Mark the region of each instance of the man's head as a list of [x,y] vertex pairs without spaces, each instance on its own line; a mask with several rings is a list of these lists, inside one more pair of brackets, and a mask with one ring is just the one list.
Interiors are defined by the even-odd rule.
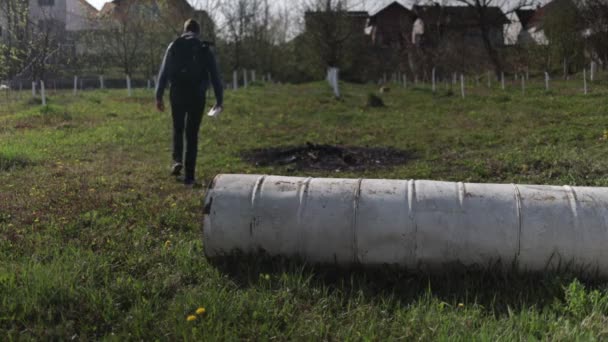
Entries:
[[197,35],[200,34],[200,25],[196,20],[192,19],[188,19],[184,24],[184,33],[189,33],[187,32],[193,33]]

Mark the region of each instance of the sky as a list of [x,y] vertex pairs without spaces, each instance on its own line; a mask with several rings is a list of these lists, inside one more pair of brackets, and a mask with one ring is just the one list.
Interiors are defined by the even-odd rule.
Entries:
[[[110,0],[86,0],[98,9],[102,8],[104,3],[108,2]],[[373,3],[373,5],[369,5],[370,9],[374,8],[379,3],[389,3],[393,0],[370,0],[366,1],[369,3]],[[288,4],[296,1],[292,0],[274,0],[270,2],[277,3],[279,3]],[[402,1],[405,5],[407,2],[407,0],[406,1]]]
[[[375,8],[382,7],[392,2],[394,0],[366,0],[366,4],[365,9],[372,12]],[[107,0],[86,0],[90,3],[97,8],[100,9]],[[272,0],[271,3],[276,4],[281,4],[288,5],[296,2],[299,0]],[[397,0],[407,6],[415,2],[415,0]],[[509,0],[514,3],[519,1],[517,0]],[[540,0],[543,2],[547,2],[549,0]],[[355,2],[359,2],[356,0],[352,1]],[[195,2],[190,0],[189,0],[191,2]]]
[[98,9],[102,9],[101,8],[106,1],[104,0],[87,0],[88,2]]
[[[111,1],[109,0],[87,0],[88,2],[98,9],[100,9],[103,7],[104,3]],[[289,0],[274,0],[271,2],[275,2],[288,3],[291,1]],[[195,1],[191,1],[189,2],[193,2]],[[291,0],[292,1],[294,0]]]

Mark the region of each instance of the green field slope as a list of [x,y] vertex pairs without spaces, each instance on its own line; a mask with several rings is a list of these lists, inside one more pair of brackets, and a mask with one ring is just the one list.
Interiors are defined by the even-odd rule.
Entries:
[[[138,90],[130,99],[124,91],[94,91],[77,94],[50,92],[48,106],[42,107],[25,92],[13,100],[0,93],[0,340],[271,340],[543,340],[608,340],[608,284],[598,280],[579,279],[569,274],[524,275],[476,272],[428,276],[391,269],[344,271],[278,260],[238,259],[219,267],[210,264],[202,254],[202,205],[205,189],[187,189],[169,176],[171,126],[169,114],[155,112],[152,91]],[[608,186],[608,86],[595,83],[589,96],[582,95],[582,83],[554,83],[552,92],[545,92],[540,81],[523,95],[520,88],[510,84],[508,90],[468,89],[465,101],[442,85],[435,95],[426,87],[404,90],[394,85],[389,93],[378,94],[377,87],[343,84],[343,99],[334,100],[326,83],[299,85],[258,85],[226,95],[226,110],[219,120],[203,120],[197,178],[207,185],[217,173],[266,173],[300,176],[349,177],[447,180],[452,181]],[[405,164],[393,167],[298,169],[293,165],[257,166],[242,159],[252,149],[298,146],[306,143],[375,148],[388,147],[408,152]],[[371,92],[380,95],[386,106],[372,109],[365,104]]]

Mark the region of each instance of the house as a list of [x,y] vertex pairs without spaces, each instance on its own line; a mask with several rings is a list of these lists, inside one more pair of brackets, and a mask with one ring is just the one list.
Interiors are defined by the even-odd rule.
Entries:
[[521,28],[516,38],[516,44],[521,45],[548,45],[549,43],[544,31],[543,24],[547,12],[546,7],[533,10],[529,10],[516,12]]
[[[18,3],[7,1],[0,2],[0,38],[3,42],[7,40],[13,29],[9,27],[9,23],[21,21],[27,18],[28,29],[35,29],[57,32],[60,37],[65,30],[66,16],[66,0],[29,0],[27,7],[20,7]],[[10,16],[14,20],[9,20]]]
[[123,21],[134,19],[147,19],[154,20],[161,16],[173,16],[182,21],[192,16],[194,10],[186,0],[170,0],[165,3],[154,0],[114,0],[104,4],[100,12],[100,16],[106,18]]
[[575,3],[571,0],[554,0],[544,5],[532,10],[525,10],[517,11],[518,20],[521,24],[521,29],[517,37],[517,44],[524,45],[528,44],[539,45],[549,45],[549,40],[545,31],[546,22],[552,15],[561,13],[568,14],[576,13],[577,7]]
[[534,38],[529,30],[529,24],[536,11],[535,9],[518,9],[508,14],[507,17],[510,22],[505,28],[505,45],[515,45],[528,44],[534,42]]
[[521,25],[521,30],[517,36],[516,43],[522,45],[533,43],[541,44],[547,41],[537,35],[531,24],[535,15],[536,11],[528,9],[522,9],[520,10],[516,10],[515,13],[519,22]]
[[[345,16],[351,21],[353,27],[358,29],[362,27],[372,47],[381,49],[386,48],[394,49],[411,48],[417,46],[422,47],[423,40],[427,46],[437,45],[439,40],[445,38],[462,40],[465,44],[482,45],[482,38],[477,10],[466,6],[447,6],[433,5],[427,6],[413,5],[409,7],[401,2],[393,1],[386,5],[378,7],[370,13],[358,11],[343,12]],[[486,12],[486,19],[489,24],[489,33],[492,43],[496,46],[503,46],[505,38],[504,27],[510,22],[499,7],[487,7]],[[317,26],[325,12],[307,12],[305,16],[306,31],[311,31],[312,25]]]
[[367,38],[364,33],[368,15],[366,11],[350,11],[336,10],[334,11],[307,11],[305,14],[305,31],[298,40],[306,45],[306,49],[312,49],[318,52],[319,56],[326,65],[333,67],[339,65],[346,60],[359,67],[353,67],[350,69],[357,69],[361,68],[365,65]]
[[30,21],[41,30],[49,30],[53,29],[57,32],[65,31],[67,20],[67,0],[29,0],[29,17]]
[[29,0],[28,8],[17,9],[8,7],[12,5],[10,1],[0,2],[0,40],[7,39],[9,32],[7,16],[12,14],[18,16],[20,12],[27,11],[28,22],[31,24],[30,29],[37,31],[52,32],[62,40],[68,39],[66,33],[90,29],[94,19],[98,11],[85,0]]
[[96,21],[99,11],[85,0],[67,0],[66,17],[66,30],[69,32],[79,32],[94,29],[99,29]]
[[415,13],[400,2],[394,1],[384,7],[379,8],[370,14],[367,24],[366,33],[370,34],[372,46],[384,48],[400,48],[408,45],[414,23],[417,18]]
[[[474,48],[484,46],[483,33],[480,26],[480,18],[478,12],[475,8],[466,6],[448,6],[433,5],[429,6],[414,6],[413,10],[417,17],[415,34],[421,35],[413,38],[419,47],[434,48],[439,46],[443,42],[458,43],[469,48]],[[499,47],[503,46],[505,41],[504,34],[505,25],[511,23],[499,7],[487,7],[485,10],[485,20],[488,26],[488,36],[491,44],[495,47]]]
[[[372,44],[377,47],[391,47],[395,48],[410,47],[428,47],[439,44],[440,40],[445,38],[461,40],[465,44],[481,45],[482,40],[477,11],[473,8],[464,6],[441,6],[437,4],[428,6],[416,5],[409,7],[398,1],[394,1],[389,4],[371,13],[368,22],[367,32],[370,36]],[[486,12],[486,19],[489,24],[490,38],[495,46],[504,46],[504,25],[510,22],[499,7],[487,7]]]
[[[488,38],[494,49],[504,46],[504,26],[510,22],[499,7],[485,7],[487,31],[482,31],[477,9],[465,6],[417,5],[400,1],[393,1],[376,8],[371,12],[341,12],[343,17],[348,19],[349,24],[344,26],[364,31],[364,35],[357,36],[353,35],[349,39],[363,39],[361,45],[365,48],[359,51],[365,58],[364,68],[369,77],[384,74],[398,70],[418,75],[426,73],[433,68],[433,64],[440,63],[449,68],[447,60],[441,60],[442,56],[458,56],[459,65],[464,64],[463,59],[472,63],[482,62],[488,58],[486,42]],[[307,12],[306,17],[306,30],[326,39],[332,35],[336,36],[336,25],[326,25],[325,31],[321,24],[329,20],[322,20],[325,15],[335,19],[335,13],[321,12]]]
[[[369,16],[368,12],[364,11],[345,11],[340,13],[346,27],[342,28],[346,31],[355,31],[359,33],[363,33]],[[322,25],[331,23],[336,24],[334,13],[330,13],[322,11],[307,11],[305,14],[305,27],[307,32],[316,31]]]
[[212,20],[206,11],[197,10],[191,6],[187,0],[169,0],[165,1],[151,0],[113,0],[105,4],[102,8],[99,14],[99,19],[114,22],[121,22],[123,23],[134,20],[141,20],[149,22],[157,22],[172,28],[177,32],[181,32],[182,25],[184,21],[190,18],[196,19],[201,25],[201,32],[204,38],[212,41],[215,36],[215,26]]

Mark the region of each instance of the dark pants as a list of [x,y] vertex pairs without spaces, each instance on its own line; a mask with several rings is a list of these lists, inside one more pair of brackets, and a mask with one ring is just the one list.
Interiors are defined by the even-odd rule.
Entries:
[[193,93],[190,91],[171,89],[171,102],[173,122],[173,161],[182,163],[184,160],[184,132],[186,137],[185,170],[185,174],[186,180],[195,180],[195,170],[198,148],[198,136],[205,106],[205,97],[200,94]]

